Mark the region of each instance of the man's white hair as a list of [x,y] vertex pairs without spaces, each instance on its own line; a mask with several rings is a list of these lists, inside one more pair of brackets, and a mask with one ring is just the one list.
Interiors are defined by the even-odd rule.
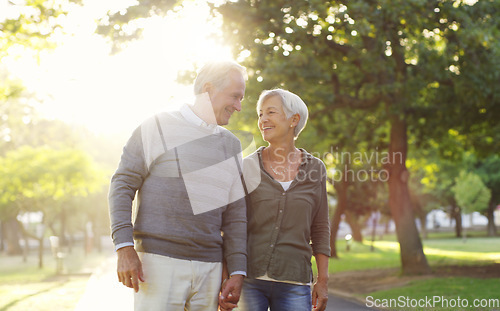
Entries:
[[281,100],[287,119],[291,118],[294,114],[299,114],[300,118],[299,122],[295,128],[294,134],[295,138],[297,138],[306,125],[308,117],[308,110],[307,106],[301,98],[297,95],[287,90],[276,88],[278,89],[265,90],[261,93],[256,106],[257,114],[259,114],[262,105],[265,100],[273,96],[278,96]]
[[211,83],[217,90],[221,90],[225,88],[230,82],[230,77],[229,72],[234,71],[239,72],[246,81],[247,79],[247,75],[245,67],[242,66],[233,61],[216,61],[207,63],[200,69],[197,75],[196,79],[194,83],[194,94],[197,95],[203,93],[203,86],[207,83]]

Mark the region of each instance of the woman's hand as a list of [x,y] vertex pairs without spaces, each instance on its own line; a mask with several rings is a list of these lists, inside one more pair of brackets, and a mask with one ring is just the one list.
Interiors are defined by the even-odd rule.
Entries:
[[328,299],[328,280],[322,279],[323,280],[318,279],[318,280],[314,285],[312,294],[312,298],[313,310],[315,310],[322,311],[326,309],[326,307]]
[[318,270],[318,275],[316,283],[314,285],[312,295],[312,303],[314,307],[313,310],[322,311],[326,309],[328,298],[328,269],[329,257],[323,254],[319,253],[315,254],[316,262]]

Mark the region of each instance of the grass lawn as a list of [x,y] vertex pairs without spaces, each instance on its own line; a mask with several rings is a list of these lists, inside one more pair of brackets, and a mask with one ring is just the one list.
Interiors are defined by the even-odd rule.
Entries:
[[52,310],[74,310],[75,306],[85,290],[90,274],[110,253],[105,250],[101,253],[93,252],[86,256],[82,247],[75,247],[72,252],[65,259],[65,273],[61,275],[56,275],[56,263],[49,250],[44,255],[44,268],[38,268],[38,258],[35,251],[28,256],[27,262],[23,262],[22,256],[10,256],[0,255],[0,311],[16,311],[35,310],[39,311]]
[[[355,295],[360,300],[380,309],[405,310],[500,310],[500,278],[488,278],[490,275],[480,275],[427,277],[417,278],[402,286],[369,292]],[[422,241],[426,257],[433,270],[442,270],[441,267],[447,266],[449,274],[473,266],[500,264],[500,237],[487,237],[477,233],[471,236],[465,241],[455,238],[452,233],[429,234],[429,238]],[[398,270],[400,266],[399,245],[394,236],[387,236],[382,240],[373,242],[374,250],[371,251],[372,242],[352,243],[350,247],[350,251],[346,251],[346,242],[342,240],[337,241],[337,248],[340,259],[330,259],[330,274],[354,272],[391,268]],[[398,279],[396,272],[394,280]]]
[[377,301],[377,305],[393,310],[465,310],[470,307],[473,310],[500,310],[500,282],[497,278],[486,279],[482,279],[462,277],[451,277],[447,278],[434,278],[426,280],[412,282],[407,286],[383,291],[379,291],[362,296],[368,303],[372,302],[374,306]]
[[[428,261],[431,266],[446,265],[473,265],[493,263],[500,263],[500,237],[469,237],[465,243],[460,239],[455,238],[451,235],[447,235],[439,234],[435,236],[431,235],[429,239],[423,240],[424,252]],[[329,272],[333,273],[352,270],[359,270],[379,268],[396,268],[400,267],[399,244],[394,236],[388,236],[384,240],[374,241],[374,251],[370,251],[372,243],[368,241],[361,243],[352,243],[350,247],[350,251],[346,251],[346,242],[342,240],[337,240],[337,249],[339,254],[340,260],[332,259],[331,263],[329,267]]]

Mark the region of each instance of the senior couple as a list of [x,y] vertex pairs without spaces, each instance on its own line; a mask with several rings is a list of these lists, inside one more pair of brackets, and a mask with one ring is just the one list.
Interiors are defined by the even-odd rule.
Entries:
[[[109,199],[112,235],[118,257],[117,268],[118,281],[135,290],[134,302],[135,310],[160,310],[164,311],[189,310],[272,310],[295,311],[325,310],[327,301],[328,259],[330,253],[328,212],[326,186],[326,170],[324,164],[305,150],[295,147],[295,140],[306,124],[309,110],[300,97],[286,90],[278,89],[263,91],[257,103],[258,126],[268,146],[260,148],[243,160],[240,141],[224,127],[233,113],[240,110],[245,91],[246,70],[235,62],[213,62],[205,65],[199,72],[194,84],[195,103],[181,107],[179,111],[160,113],[142,123],[133,133],[124,148],[119,165],[111,180]],[[318,274],[314,281],[312,276],[311,256],[315,256]]]

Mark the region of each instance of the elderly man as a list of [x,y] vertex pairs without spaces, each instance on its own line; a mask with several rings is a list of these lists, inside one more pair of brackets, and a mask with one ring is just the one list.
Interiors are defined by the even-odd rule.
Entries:
[[[176,112],[161,113],[147,120],[136,129],[124,148],[119,166],[111,180],[109,199],[112,235],[118,256],[117,269],[119,282],[135,290],[135,310],[216,310],[221,285],[222,261],[229,277],[220,296],[230,297],[232,302],[237,302],[246,270],[246,217],[244,193],[241,181],[241,146],[239,140],[231,133],[219,125],[226,125],[234,111],[241,111],[241,101],[244,97],[246,72],[243,67],[233,62],[213,62],[205,65],[198,74],[194,86],[196,99],[193,105],[186,105]],[[132,225],[133,211],[132,204],[137,191],[138,205]]]

